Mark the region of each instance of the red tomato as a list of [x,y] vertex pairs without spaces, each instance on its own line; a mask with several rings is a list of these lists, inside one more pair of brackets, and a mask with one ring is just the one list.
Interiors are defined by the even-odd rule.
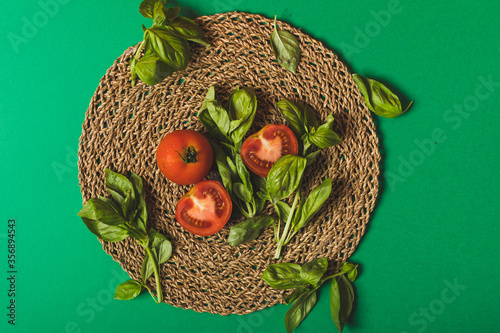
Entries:
[[267,177],[269,171],[274,164],[280,157],[288,154],[297,155],[298,151],[298,143],[294,134],[287,126],[280,124],[269,124],[264,127],[258,132],[252,135],[245,140],[241,149],[241,156],[244,163],[251,171],[263,177]]
[[184,195],[178,202],[176,208],[176,218],[180,225],[190,232],[200,236],[206,236],[213,235],[225,226],[231,215],[232,209],[232,203],[227,192],[219,182],[211,180],[205,180],[194,185],[189,192]]
[[156,158],[157,164],[160,170],[165,177],[176,184],[183,185],[195,184],[205,178],[211,168],[213,160],[213,151],[211,146],[207,139],[200,133],[190,130],[178,130],[168,134],[163,138],[158,147],[156,153]]

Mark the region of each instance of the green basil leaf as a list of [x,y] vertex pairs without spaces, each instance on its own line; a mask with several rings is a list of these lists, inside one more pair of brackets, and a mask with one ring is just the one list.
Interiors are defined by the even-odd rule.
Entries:
[[163,235],[159,233],[153,228],[151,228],[149,234],[149,245],[154,258],[151,258],[146,252],[141,269],[141,277],[144,282],[153,274],[154,270],[154,264],[153,260],[157,262],[158,266],[167,261],[171,257],[172,253],[172,247],[170,241]]
[[285,296],[284,300],[285,304],[289,304],[300,296],[304,293],[308,293],[312,290],[310,285],[308,285],[304,284],[294,289],[294,291],[290,294],[286,296]]
[[342,272],[346,272],[349,280],[352,282],[354,282],[357,277],[358,272],[357,271],[357,265],[353,264],[349,262],[344,262],[340,268],[341,273]]
[[[125,198],[128,192],[134,194],[134,189],[132,183],[125,176],[115,172],[109,169],[105,169],[105,184],[108,189],[115,191],[119,193],[121,197]],[[119,201],[116,197],[115,200]]]
[[228,166],[226,162],[228,157],[224,151],[219,145],[214,142],[210,140],[212,147],[214,152],[215,160],[223,185],[230,195],[233,193],[232,188],[232,171]]
[[233,190],[234,192],[242,201],[250,203],[252,199],[252,192],[248,191],[250,190],[243,184],[238,182],[237,183],[233,183]]
[[319,150],[318,150],[311,153],[310,153],[306,156],[305,157],[307,161],[306,166],[306,167],[312,165],[317,157],[321,151]]
[[95,235],[101,239],[108,242],[117,242],[121,241],[125,239],[129,236],[127,229],[119,226],[113,226],[105,224],[101,222],[82,217],[82,220],[90,231]]
[[308,133],[312,133],[318,126],[318,121],[316,116],[313,110],[306,104],[302,105],[304,117],[304,126],[306,130]]
[[326,271],[328,266],[328,262],[327,258],[320,258],[311,261],[303,265],[300,274],[301,278],[305,281],[314,286],[317,286],[318,282],[319,282]]
[[142,286],[138,281],[134,280],[129,280],[122,283],[117,287],[115,292],[114,299],[119,300],[128,300],[132,299],[136,297],[140,294],[142,290]]
[[230,232],[228,238],[228,245],[235,246],[252,241],[258,237],[264,229],[274,222],[274,220],[272,217],[265,215],[259,215],[245,220],[231,227]]
[[77,215],[83,218],[98,221],[105,224],[113,226],[124,224],[127,222],[122,215],[118,213],[114,208],[104,201],[96,198],[93,198],[88,201],[78,213]]
[[157,255],[158,265],[159,265],[167,261],[171,257],[172,253],[172,247],[171,243],[165,236],[158,232],[153,228],[151,228],[149,234],[152,249],[155,249]]
[[276,16],[274,22],[274,29],[270,36],[270,40],[273,51],[277,59],[281,66],[290,71],[296,73],[300,57],[300,45],[297,39],[294,35],[287,31],[283,30],[278,31],[276,27]]
[[408,110],[413,102],[403,111],[399,98],[383,84],[373,79],[365,78],[358,74],[354,74],[353,78],[364,98],[367,107],[373,112],[379,116],[390,118],[396,117],[402,114]]
[[338,135],[333,131],[327,128],[322,125],[314,132],[314,134],[309,136],[309,140],[318,147],[322,149],[324,149],[336,145],[341,142],[341,141]]
[[103,201],[111,207],[120,215],[122,215],[122,206],[118,203],[110,199],[105,197],[99,196],[99,199]]
[[309,140],[319,148],[324,149],[335,145],[341,142],[339,137],[333,130],[333,123],[334,119],[331,113],[328,117],[327,122],[318,127],[309,137]]
[[155,4],[158,2],[162,3],[164,7],[166,4],[166,0],[143,0],[139,6],[139,10],[142,15],[147,18],[153,18],[153,12]]
[[212,136],[220,140],[225,140],[226,138],[224,134],[222,133],[217,125],[213,120],[210,115],[208,109],[204,109],[199,112],[198,117],[200,121],[205,127],[210,134]]
[[178,15],[180,11],[180,7],[168,7],[167,9],[166,7],[165,14],[166,17],[169,21],[173,21]]
[[148,52],[137,62],[136,66],[136,70],[137,74],[142,81],[149,85],[154,85],[160,82],[164,79],[172,74],[173,69],[160,59],[157,55],[152,52]]
[[243,88],[238,88],[230,95],[228,108],[232,119],[230,131],[231,131],[231,139],[236,143],[241,142],[243,138],[252,124],[257,110],[257,98],[252,88],[245,87]]
[[154,5],[153,10],[153,17],[154,25],[156,26],[160,26],[164,24],[164,23],[168,21],[166,17],[165,10],[166,9],[165,4],[164,4],[160,2],[156,2]]
[[353,305],[354,301],[354,292],[352,284],[345,276],[344,274],[339,277],[332,279],[330,291],[330,307],[332,319],[339,332],[342,332],[346,322],[352,310]]
[[300,218],[296,224],[294,224],[294,229],[296,232],[305,226],[320,209],[329,197],[331,193],[332,183],[331,179],[326,179],[312,191],[305,201],[301,211],[301,214]]
[[[230,121],[229,116],[225,110],[221,107],[215,96],[215,89],[212,85],[208,91],[204,100],[198,117],[202,123],[210,133],[214,137],[222,141],[226,141],[227,136],[230,126]],[[211,108],[216,108],[213,112],[215,119],[212,116],[207,105],[212,104]]]
[[315,290],[305,293],[301,294],[294,302],[285,315],[285,326],[288,333],[292,332],[295,328],[299,326],[300,324],[306,317],[317,303],[317,295]]
[[294,192],[300,184],[306,165],[307,161],[305,158],[294,155],[284,155],[271,168],[268,175],[266,185],[267,190],[274,204],[277,201],[287,197]]
[[193,21],[188,18],[180,16],[171,21],[166,27],[174,36],[201,44],[205,46],[210,46],[201,27],[199,26]]
[[297,264],[289,263],[281,263],[277,264],[271,264],[267,267],[262,276],[263,280],[272,287],[278,289],[289,289],[297,287],[305,283],[300,276],[301,266]]
[[136,201],[137,212],[135,216],[138,223],[137,224],[143,233],[146,233],[146,225],[148,216],[145,196],[142,179],[136,173],[132,172],[130,177],[130,181],[132,184],[134,189]]
[[304,123],[304,116],[303,109],[294,103],[285,99],[280,101],[276,104],[279,109],[293,131],[298,137],[302,137],[306,133]]
[[282,201],[277,201],[274,205],[275,210],[278,216],[281,221],[287,221],[290,213],[291,208],[290,207],[288,204]]
[[174,70],[185,70],[188,64],[190,56],[190,49],[186,40],[174,36],[164,27],[153,27],[146,30],[145,37],[144,37],[156,55],[165,63]]
[[234,160],[236,168],[237,171],[240,178],[244,185],[248,188],[251,193],[252,197],[253,195],[253,190],[251,181],[250,177],[250,173],[243,162],[241,155],[236,153],[235,155],[234,153]]

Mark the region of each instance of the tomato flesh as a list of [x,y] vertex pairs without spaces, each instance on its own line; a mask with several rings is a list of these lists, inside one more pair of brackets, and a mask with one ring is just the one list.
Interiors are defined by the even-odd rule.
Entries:
[[296,155],[298,152],[298,143],[296,138],[292,131],[287,126],[280,124],[269,124],[264,127],[258,132],[252,135],[245,140],[241,149],[241,156],[244,163],[251,171],[263,177],[267,177],[269,171],[276,161],[282,156],[290,154]]
[[200,236],[206,236],[213,235],[225,226],[231,215],[232,207],[232,203],[227,192],[219,182],[211,180],[206,180],[195,184],[191,190],[187,193],[178,201],[176,209],[176,218],[180,225],[190,232]]
[[176,184],[183,185],[195,184],[205,178],[211,168],[213,160],[213,151],[211,146],[207,139],[201,134],[195,131],[189,130],[177,130],[166,135],[162,140],[157,148],[156,157],[157,164],[160,170],[165,177]]

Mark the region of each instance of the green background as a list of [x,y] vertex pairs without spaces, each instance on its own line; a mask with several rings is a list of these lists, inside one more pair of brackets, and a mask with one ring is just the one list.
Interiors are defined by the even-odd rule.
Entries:
[[[362,266],[357,285],[358,302],[355,314],[344,332],[499,332],[498,276],[500,263],[498,258],[500,179],[498,175],[499,163],[500,41],[500,1],[457,0],[452,2],[356,0],[346,1],[192,0],[180,2],[184,15],[191,17],[235,10],[279,17],[325,43],[340,56],[352,71],[388,82],[399,92],[415,103],[408,113],[396,119],[375,118],[383,152],[382,168],[384,179],[378,203],[366,235],[351,260]],[[0,213],[0,274],[1,314],[0,331],[39,332],[283,332],[283,320],[287,307],[280,305],[245,316],[232,315],[225,317],[155,304],[147,293],[130,302],[115,301],[110,298],[116,285],[127,277],[118,264],[102,251],[101,246],[76,215],[82,203],[77,176],[77,148],[85,111],[101,77],[122,51],[142,39],[141,23],[149,24],[138,12],[139,1],[59,1],[57,7],[46,7],[52,0],[2,2],[1,38],[0,141],[1,162]],[[7,324],[7,219],[16,219],[17,238],[16,327]],[[325,287],[321,292],[318,304],[296,332],[335,332],[329,311],[329,290]]]

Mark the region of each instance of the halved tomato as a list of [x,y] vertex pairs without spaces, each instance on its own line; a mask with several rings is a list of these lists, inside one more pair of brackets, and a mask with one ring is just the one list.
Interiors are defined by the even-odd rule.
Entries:
[[241,156],[244,163],[251,171],[263,177],[267,177],[269,171],[276,161],[282,156],[290,154],[297,155],[298,151],[298,143],[294,134],[287,126],[280,124],[269,124],[264,127],[258,132],[252,135],[245,140],[241,149]]
[[180,225],[190,232],[200,236],[206,236],[213,235],[225,226],[231,215],[232,207],[232,203],[227,192],[219,182],[211,180],[205,180],[194,185],[177,203],[175,216]]

